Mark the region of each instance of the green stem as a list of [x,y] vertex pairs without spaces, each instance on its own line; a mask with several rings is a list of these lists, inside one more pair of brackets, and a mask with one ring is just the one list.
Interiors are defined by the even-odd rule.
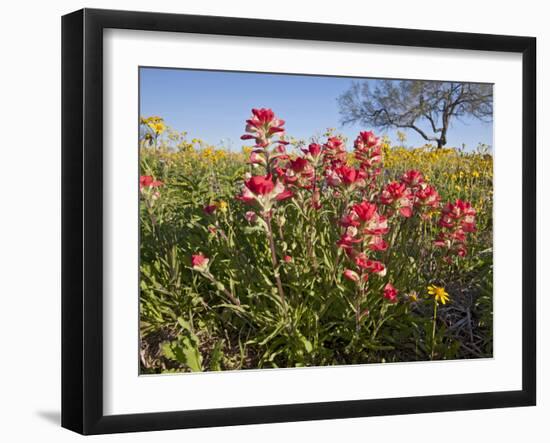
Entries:
[[225,286],[218,281],[210,272],[203,272],[203,275],[208,279],[220,290],[225,294],[234,305],[239,306],[240,306],[240,301],[232,292],[225,288]]
[[158,238],[157,231],[157,220],[155,215],[153,211],[153,207],[150,203],[149,198],[149,196],[145,196],[144,200],[145,202],[147,213],[151,222],[153,234],[153,236]]
[[357,292],[360,293],[356,295],[355,306],[355,317],[356,329],[356,333],[359,334],[360,328],[360,297],[361,289],[359,288]]
[[271,215],[266,215],[265,219],[268,230],[268,237],[269,245],[271,253],[272,264],[277,287],[282,306],[284,307],[285,317],[287,314],[287,307],[283,288],[278,269],[278,263],[275,246],[272,227],[271,222]]
[[361,270],[360,279],[356,294],[355,306],[356,316],[355,314],[356,326],[356,331],[358,336],[361,327],[360,323],[361,319],[361,305],[366,299],[366,285],[363,280],[364,274],[363,270]]
[[436,328],[437,310],[438,304],[436,300],[434,298],[434,307],[433,322],[432,335],[432,339],[431,360],[435,359],[434,358],[435,348],[435,336]]

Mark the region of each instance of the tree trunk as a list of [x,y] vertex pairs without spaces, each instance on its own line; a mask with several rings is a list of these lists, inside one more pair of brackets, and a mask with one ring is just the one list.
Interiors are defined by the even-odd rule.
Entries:
[[448,125],[448,119],[445,119],[443,123],[443,127],[441,133],[441,135],[437,141],[437,149],[441,149],[447,142],[446,136]]

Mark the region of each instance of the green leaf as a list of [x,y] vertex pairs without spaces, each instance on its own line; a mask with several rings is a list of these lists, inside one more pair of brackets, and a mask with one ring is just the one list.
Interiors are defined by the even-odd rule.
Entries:
[[180,316],[177,320],[181,327],[185,329],[187,331],[192,332],[191,326],[190,323],[181,317]]
[[304,345],[305,349],[307,353],[311,353],[313,349],[313,347],[312,343],[303,336],[301,336],[301,340]]
[[161,350],[163,355],[170,360],[174,360],[190,369],[192,372],[199,372],[203,370],[202,365],[202,356],[199,349],[199,340],[193,332],[190,323],[181,317],[177,319],[178,324],[183,328],[182,334],[175,340],[171,342],[166,342],[161,345]]
[[202,372],[202,357],[195,343],[187,336],[183,336],[172,342],[166,342],[162,344],[161,349],[164,356],[169,359],[174,360],[187,367],[194,372]]
[[210,370],[215,371],[220,371],[222,370],[221,363],[223,360],[223,356],[224,358],[222,347],[223,349],[223,341],[219,341],[215,344],[214,348],[211,353],[210,358],[210,364],[209,366]]

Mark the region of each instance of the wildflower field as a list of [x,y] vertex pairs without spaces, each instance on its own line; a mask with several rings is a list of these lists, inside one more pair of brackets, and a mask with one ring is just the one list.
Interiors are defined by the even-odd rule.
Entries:
[[140,352],[141,374],[155,373],[296,367],[492,357],[492,170],[492,155],[481,148],[472,153],[453,148],[391,146],[388,141],[365,129],[352,141],[332,132],[307,141],[294,140],[285,134],[285,123],[271,109],[253,109],[251,116],[243,116],[243,149],[238,152],[218,149],[168,128],[161,117],[142,117],[140,136]]

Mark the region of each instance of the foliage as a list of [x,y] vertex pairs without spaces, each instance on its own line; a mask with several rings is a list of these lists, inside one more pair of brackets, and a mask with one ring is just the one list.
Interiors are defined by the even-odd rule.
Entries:
[[[342,138],[329,134],[323,144],[294,145],[284,136],[284,123],[269,110],[254,110],[243,138],[254,142],[240,154],[210,147],[198,140],[187,142],[185,133],[168,139],[169,127],[154,145],[146,142],[142,131],[140,195],[140,303],[141,369],[144,373],[331,365],[483,357],[492,356],[492,156],[482,150],[471,153],[450,149],[392,147],[369,132],[362,132],[354,142],[353,152],[347,151]],[[448,294],[444,305],[434,294],[444,295]]]

